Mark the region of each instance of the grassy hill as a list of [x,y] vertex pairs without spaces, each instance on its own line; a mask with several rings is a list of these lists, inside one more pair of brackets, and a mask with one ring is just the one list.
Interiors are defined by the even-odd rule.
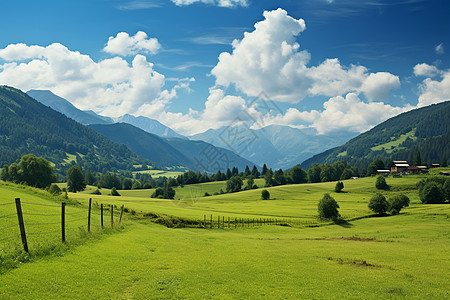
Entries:
[[57,172],[64,175],[67,169],[72,166],[71,156],[75,158],[77,164],[85,171],[95,171],[132,170],[133,165],[151,164],[149,160],[141,158],[129,150],[126,146],[117,144],[90,128],[82,125],[40,103],[21,91],[7,86],[0,86],[0,166],[16,162],[25,154],[32,153],[38,156],[42,156],[53,163]]
[[[386,195],[404,192],[412,198],[412,204],[397,216],[357,219],[341,226],[315,221],[319,227],[297,226],[293,227],[267,226],[213,230],[196,228],[172,229],[142,220],[136,222],[129,216],[125,230],[66,250],[54,256],[23,264],[18,268],[1,275],[0,297],[4,299],[29,298],[99,299],[112,298],[188,298],[192,299],[215,298],[244,298],[329,299],[336,298],[369,299],[392,298],[423,299],[444,299],[448,297],[448,285],[449,219],[450,211],[448,205],[419,205],[414,187],[420,176],[402,178],[388,178],[392,188]],[[165,212],[194,217],[213,210],[220,214],[240,212],[245,215],[291,216],[295,218],[313,220],[316,213],[318,199],[326,192],[331,192],[332,183],[287,186],[269,189],[276,200],[268,200],[266,207],[253,191],[202,198],[185,207],[178,207],[169,200],[163,205],[149,200],[147,191],[138,191],[144,194],[115,197],[116,201],[144,211],[153,211],[159,207]],[[360,216],[368,216],[367,204],[375,178],[344,181],[346,193],[335,195],[344,215],[351,216],[353,209]],[[1,195],[8,193],[7,201],[18,192],[3,186],[0,190]],[[101,196],[94,200],[106,203],[112,201],[113,197]],[[91,196],[86,194],[69,194],[81,201]],[[220,182],[214,187],[205,184],[204,189],[218,189]],[[35,202],[42,196],[36,195]]]
[[428,163],[441,163],[442,159],[450,159],[450,124],[449,120],[450,110],[450,101],[448,101],[407,112],[392,118],[378,125],[372,129],[354,138],[342,146],[328,150],[305,161],[300,165],[304,168],[308,168],[315,163],[332,163],[336,161],[343,160],[350,162],[351,165],[361,168],[365,168],[376,158],[399,160],[407,160],[412,163],[413,159],[417,152],[420,152],[422,160]]

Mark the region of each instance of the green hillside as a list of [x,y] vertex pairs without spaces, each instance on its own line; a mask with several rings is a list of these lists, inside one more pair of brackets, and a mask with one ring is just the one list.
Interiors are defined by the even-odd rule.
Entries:
[[133,165],[150,164],[148,160],[139,157],[129,150],[126,146],[117,144],[90,128],[82,125],[67,117],[45,106],[17,89],[0,85],[0,165],[15,163],[25,154],[32,153],[38,156],[42,156],[53,163],[57,172],[65,175],[66,170],[74,163],[78,164],[85,171],[95,171],[132,170]]
[[[251,191],[202,198],[195,194],[184,193],[187,200],[193,200],[190,205],[176,206],[173,201],[160,199],[160,205],[148,197],[149,189],[120,197],[96,196],[94,202],[107,204],[115,201],[137,210],[136,216],[127,213],[125,229],[67,248],[43,259],[33,258],[0,275],[0,299],[28,298],[33,299],[251,299],[258,298],[291,299],[448,299],[449,239],[449,204],[433,205],[419,204],[415,184],[426,176],[411,176],[403,178],[387,178],[392,190],[383,192],[387,197],[404,192],[413,202],[397,216],[371,217],[367,207],[369,197],[374,194],[375,177],[344,181],[346,193],[334,194],[332,183],[291,185],[269,189],[274,199],[261,202],[259,195]],[[203,213],[248,217],[255,216],[290,217],[301,221],[293,227],[272,225],[214,229],[192,228],[173,229],[146,221],[143,213],[157,210],[182,217],[202,218]],[[334,225],[316,220],[317,202],[326,191],[337,199],[344,217],[356,216],[346,224]],[[0,204],[6,204],[21,191],[0,185]],[[39,194],[23,192],[19,195],[26,201],[50,205],[55,204]],[[218,188],[221,183],[206,183],[196,188],[211,191]],[[43,213],[47,207],[27,205],[26,212]],[[85,203],[91,194],[69,194]],[[45,222],[34,215],[33,223]],[[80,209],[73,206],[71,213]],[[4,221],[1,227],[10,225]]]
[[315,163],[332,163],[336,161],[343,160],[347,161],[352,165],[361,168],[365,168],[376,158],[412,161],[417,152],[420,152],[422,160],[428,163],[441,163],[443,159],[450,159],[450,123],[449,119],[450,113],[450,101],[448,101],[407,112],[392,118],[382,123],[370,130],[354,138],[342,146],[328,150],[305,161],[300,165],[304,168],[308,168]]

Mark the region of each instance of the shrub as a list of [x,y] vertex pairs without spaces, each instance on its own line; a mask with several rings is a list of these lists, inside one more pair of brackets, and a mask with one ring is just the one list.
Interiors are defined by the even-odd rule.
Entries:
[[335,192],[338,193],[340,193],[344,187],[344,186],[343,182],[338,181],[336,184],[335,188]]
[[432,182],[427,182],[419,192],[420,198],[423,203],[430,204],[444,203],[445,201],[445,197],[444,192],[441,185],[436,184],[438,183]]
[[50,194],[55,195],[59,195],[63,192],[62,191],[59,187],[58,185],[54,184],[53,184],[49,187],[48,191]]
[[267,190],[265,189],[261,191],[261,199],[264,200],[269,200],[270,198],[270,192]]
[[111,195],[114,196],[120,196],[120,195],[117,191],[115,187],[114,186],[111,190]]
[[369,208],[370,209],[379,215],[383,215],[384,214],[388,211],[389,207],[389,204],[386,199],[385,196],[379,193],[377,193],[371,198],[368,206]]
[[389,186],[388,186],[384,177],[380,175],[379,175],[376,180],[376,184],[375,185],[377,189],[385,190],[388,189]]
[[335,199],[331,197],[327,192],[319,202],[318,205],[318,209],[319,217],[322,219],[337,219],[340,215],[338,211],[339,206]]
[[207,192],[205,192],[204,195],[205,197],[210,196],[212,196]]
[[100,189],[96,189],[96,190],[91,193],[91,194],[98,195],[102,195],[102,193],[98,190]]
[[407,207],[409,206],[410,200],[408,197],[402,194],[400,195],[396,195],[392,197],[389,199],[390,213],[394,215],[398,214],[401,210],[402,208]]

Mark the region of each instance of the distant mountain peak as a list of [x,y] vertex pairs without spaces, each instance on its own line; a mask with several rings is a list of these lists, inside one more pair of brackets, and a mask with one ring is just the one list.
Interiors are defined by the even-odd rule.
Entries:
[[130,124],[143,130],[150,133],[157,135],[161,137],[174,137],[179,138],[186,139],[186,137],[182,135],[175,132],[175,131],[159,122],[159,121],[142,116],[134,116],[130,114],[126,114],[116,119],[116,122],[121,122]]

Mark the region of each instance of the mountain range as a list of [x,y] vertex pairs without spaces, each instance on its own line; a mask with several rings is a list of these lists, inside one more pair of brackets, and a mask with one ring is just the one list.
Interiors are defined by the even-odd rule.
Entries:
[[416,155],[419,154],[423,162],[430,163],[441,163],[443,160],[447,162],[450,157],[450,101],[439,103],[407,112],[391,118],[368,131],[363,133],[344,144],[316,155],[301,164],[302,168],[308,168],[315,163],[332,163],[336,161],[343,160],[347,161],[352,165],[361,168],[366,168],[370,162],[377,158],[388,160],[400,160],[412,163]]

